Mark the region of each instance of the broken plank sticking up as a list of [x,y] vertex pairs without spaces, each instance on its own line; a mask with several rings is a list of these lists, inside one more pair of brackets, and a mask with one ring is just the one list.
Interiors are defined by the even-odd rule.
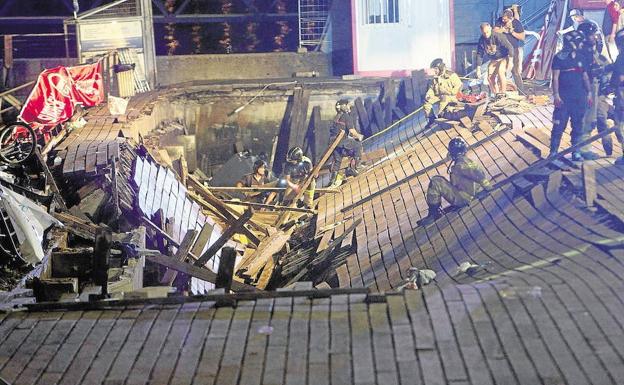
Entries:
[[44,172],[46,180],[46,184],[48,184],[53,195],[56,203],[62,210],[66,211],[67,207],[61,195],[57,185],[51,172],[47,165],[47,164],[43,156],[38,147],[35,148],[35,154]]
[[357,112],[360,123],[361,133],[367,137],[372,135],[370,128],[370,119],[365,107],[364,103],[360,97],[356,98],[354,103],[356,112]]
[[386,126],[385,121],[385,117],[381,104],[378,100],[377,100],[372,103],[374,121],[376,125],[379,130],[383,130]]
[[596,175],[594,166],[591,165],[586,162],[584,162],[581,169],[582,173],[583,187],[586,207],[590,207],[594,206],[594,202],[597,198],[596,185]]
[[253,212],[250,208],[244,212],[242,216],[236,220],[228,222],[228,227],[216,241],[202,254],[194,264],[197,266],[202,266],[206,264],[228,241],[234,234],[238,233],[247,221],[253,216]]
[[292,227],[286,231],[278,231],[272,234],[261,242],[261,243],[251,255],[243,259],[237,267],[239,274],[245,275],[254,278],[264,265],[268,259],[270,257],[279,252],[286,244],[292,234],[294,228]]
[[319,254],[314,257],[313,260],[306,264],[294,277],[290,279],[286,286],[293,284],[298,281],[307,274],[315,269],[319,269],[319,267],[323,267],[325,263],[335,250],[339,248],[342,244],[344,239],[349,236],[352,237],[357,226],[361,223],[362,219],[360,218],[354,222],[347,228],[343,234],[336,238]]
[[236,259],[237,254],[235,249],[230,247],[224,247],[221,252],[221,256],[216,279],[215,285],[216,289],[223,288],[227,294],[231,289],[233,280],[234,266]]
[[[146,260],[159,264],[166,267],[188,275],[201,280],[212,283],[216,283],[217,274],[206,268],[195,266],[189,263],[178,261],[168,256],[158,253],[146,253],[145,256]],[[254,291],[256,287],[235,281],[232,282],[231,290],[236,291]]]
[[110,230],[100,228],[97,231],[95,237],[95,244],[93,254],[93,280],[94,284],[102,287],[102,294],[107,294],[108,280],[108,268],[110,255],[110,251],[112,243],[112,234]]
[[[234,222],[241,219],[243,217],[237,218],[232,209],[225,204],[220,200],[214,196],[214,194],[192,175],[188,175],[188,185],[193,188],[195,193],[205,201],[197,200],[200,204],[204,203],[215,208],[218,214],[222,215],[226,222]],[[244,226],[241,225],[238,231],[249,239],[253,243],[257,245],[260,241],[251,231]],[[249,220],[250,225],[257,230],[264,233],[265,228]]]
[[[189,230],[185,235],[181,244],[176,253],[173,257],[175,260],[182,261],[186,259],[198,233],[196,230]],[[173,283],[177,275],[177,271],[173,270],[167,270],[165,274],[161,280],[161,284],[171,286]]]

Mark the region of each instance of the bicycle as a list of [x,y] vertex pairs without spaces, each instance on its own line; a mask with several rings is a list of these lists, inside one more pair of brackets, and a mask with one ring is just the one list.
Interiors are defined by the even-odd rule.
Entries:
[[17,165],[22,163],[29,159],[34,154],[37,144],[37,135],[31,126],[23,122],[17,121],[0,128],[0,163],[4,163],[10,165]]

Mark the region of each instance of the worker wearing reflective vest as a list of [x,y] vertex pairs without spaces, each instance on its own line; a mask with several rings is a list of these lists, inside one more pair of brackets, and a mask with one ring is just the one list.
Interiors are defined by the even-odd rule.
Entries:
[[467,148],[466,142],[461,137],[456,137],[450,141],[448,147],[449,155],[452,161],[449,167],[449,171],[450,181],[441,176],[435,176],[431,178],[426,195],[426,199],[428,206],[428,216],[421,220],[420,225],[426,225],[432,223],[442,215],[440,208],[442,199],[443,198],[456,208],[468,205],[475,196],[483,191],[487,191],[492,187],[488,179],[487,179],[483,170],[476,162],[466,156]]
[[429,120],[430,125],[436,117],[432,112],[434,104],[439,103],[439,111],[438,115],[441,115],[449,104],[457,102],[457,94],[462,90],[462,82],[457,74],[447,69],[442,59],[438,58],[433,61],[430,66],[435,71],[435,76],[430,84],[425,96],[425,102],[423,106],[424,111]]

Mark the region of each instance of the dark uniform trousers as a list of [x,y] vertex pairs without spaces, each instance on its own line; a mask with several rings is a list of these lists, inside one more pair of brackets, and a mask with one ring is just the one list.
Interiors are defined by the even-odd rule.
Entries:
[[587,100],[583,97],[563,98],[563,103],[560,107],[555,107],[553,114],[553,126],[551,136],[550,149],[552,153],[558,152],[563,133],[570,121],[572,127],[571,134],[571,140],[573,146],[580,142],[583,136],[584,131],[583,122],[584,115],[587,108]]
[[[345,136],[341,141],[337,147],[332,154],[332,162],[330,170],[332,172],[338,172],[340,168],[342,157],[345,156],[351,157],[357,160],[361,158],[363,150],[362,142],[358,141],[350,136]],[[333,136],[330,140],[330,145],[337,138]]]

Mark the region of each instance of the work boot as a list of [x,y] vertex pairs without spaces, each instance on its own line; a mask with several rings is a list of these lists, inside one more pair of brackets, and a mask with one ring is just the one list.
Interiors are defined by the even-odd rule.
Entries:
[[332,171],[330,175],[329,184],[330,186],[334,184],[335,184],[338,174],[338,172]]
[[608,157],[612,156],[613,152],[613,142],[611,138],[607,137],[608,138],[603,138],[602,145],[606,155]]
[[581,155],[584,160],[595,160],[599,159],[599,156],[595,153],[591,151],[583,151],[582,150]]
[[429,128],[430,127],[434,124],[437,117],[434,113],[431,113],[429,117],[428,118],[428,122],[425,127],[425,128]]
[[342,185],[343,177],[338,173],[336,173],[336,175],[331,182],[328,187],[331,188],[337,188],[341,186]]
[[358,175],[359,175],[359,171],[354,167],[351,166],[346,169],[345,174],[348,177],[354,177]]
[[422,226],[426,226],[433,223],[434,222],[442,216],[442,213],[440,209],[440,204],[436,204],[438,205],[429,205],[428,209],[428,213],[427,217],[423,218],[417,223]]

